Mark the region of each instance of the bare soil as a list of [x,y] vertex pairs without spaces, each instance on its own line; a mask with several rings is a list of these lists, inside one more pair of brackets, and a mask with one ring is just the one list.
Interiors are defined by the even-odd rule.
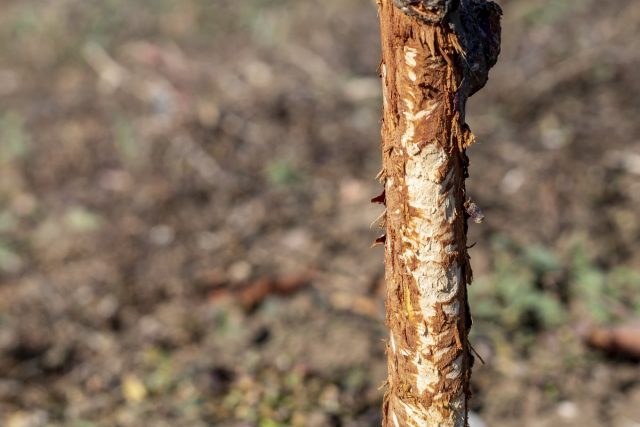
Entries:
[[[378,426],[385,374],[382,249],[369,249],[379,230],[368,226],[382,211],[369,200],[379,193],[381,97],[377,74],[380,46],[375,4],[364,0],[290,1],[122,0],[2,1],[0,17],[0,425],[11,427]],[[583,344],[582,333],[601,318],[583,298],[586,293],[616,320],[637,316],[627,306],[637,292],[585,286],[590,283],[614,283],[614,269],[640,270],[639,238],[640,178],[639,65],[640,4],[633,0],[594,1],[504,0],[504,50],[486,88],[471,100],[468,120],[479,140],[470,150],[469,193],[487,216],[484,224],[471,226],[472,257],[477,291],[470,307],[478,309],[471,342],[487,363],[475,365],[473,408],[490,427],[529,426],[640,426],[640,367],[631,359],[590,350]],[[520,263],[527,248],[543,248],[560,265],[539,274],[535,263]],[[512,285],[527,304],[512,316],[517,300],[492,291],[499,279]],[[563,310],[559,322],[546,324],[550,298]],[[572,268],[568,262],[578,244],[589,261]],[[497,301],[501,308],[482,311],[483,304]]]

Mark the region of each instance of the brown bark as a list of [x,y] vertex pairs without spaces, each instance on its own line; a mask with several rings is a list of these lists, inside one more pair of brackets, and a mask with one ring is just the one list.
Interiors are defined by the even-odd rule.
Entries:
[[[386,319],[390,332],[387,348],[388,360],[388,385],[383,406],[383,425],[396,427],[413,426],[466,426],[472,358],[467,338],[471,322],[468,308],[466,287],[472,279],[466,245],[467,221],[465,183],[468,162],[465,150],[475,139],[464,122],[464,106],[467,95],[478,89],[469,90],[468,69],[464,68],[470,56],[462,46],[470,46],[469,38],[460,35],[460,9],[456,9],[446,22],[433,24],[407,15],[394,5],[393,0],[379,0],[383,58],[381,68],[384,107],[382,131],[383,168],[380,177],[385,187],[383,196],[375,199],[386,203],[386,225],[385,254],[387,293]],[[458,31],[454,30],[450,22],[458,22]]]

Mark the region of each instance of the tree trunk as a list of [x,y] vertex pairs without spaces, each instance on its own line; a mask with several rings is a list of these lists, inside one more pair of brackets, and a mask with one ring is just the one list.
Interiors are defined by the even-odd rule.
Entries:
[[373,200],[386,204],[385,256],[387,292],[386,319],[390,332],[387,348],[388,360],[388,386],[383,403],[383,426],[462,427],[467,425],[470,374],[473,361],[468,340],[471,321],[467,300],[467,286],[472,280],[466,241],[467,219],[479,213],[467,198],[465,189],[468,161],[465,150],[475,139],[463,120],[466,98],[482,87],[499,51],[499,28],[500,10],[495,4],[481,0],[444,1],[440,0],[378,0],[383,57],[380,71],[383,84],[382,169],[379,177],[384,184],[384,193]]

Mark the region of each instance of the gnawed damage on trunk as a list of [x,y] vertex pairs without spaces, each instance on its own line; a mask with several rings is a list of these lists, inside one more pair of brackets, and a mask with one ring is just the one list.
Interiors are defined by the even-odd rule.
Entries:
[[[478,56],[465,50],[465,46],[471,46],[470,37],[460,32],[461,22],[470,22],[459,8],[441,24],[426,23],[404,14],[390,0],[379,3],[382,38],[383,60],[381,66],[384,111],[382,131],[383,168],[379,176],[384,185],[384,194],[373,200],[386,203],[386,224],[385,252],[387,292],[387,322],[390,332],[388,344],[388,387],[383,406],[384,426],[465,426],[467,421],[467,401],[470,396],[468,384],[473,362],[467,338],[471,323],[467,300],[467,286],[472,280],[466,244],[467,221],[465,183],[468,161],[465,150],[475,139],[464,122],[464,109],[467,96],[480,88],[470,86],[468,60]],[[482,58],[484,62],[472,70],[495,64],[495,59]],[[474,79],[484,85],[487,76]],[[463,2],[461,8],[478,5]]]

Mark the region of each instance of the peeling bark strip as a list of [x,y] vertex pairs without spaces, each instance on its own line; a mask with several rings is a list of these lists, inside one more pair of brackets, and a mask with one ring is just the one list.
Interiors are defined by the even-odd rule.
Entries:
[[494,3],[477,0],[378,0],[381,26],[383,60],[381,65],[384,111],[382,131],[383,169],[379,176],[384,185],[384,192],[372,201],[386,203],[386,238],[378,240],[385,243],[387,295],[387,324],[390,330],[388,345],[388,386],[383,405],[383,427],[465,427],[467,423],[469,381],[473,360],[467,339],[471,323],[467,300],[467,286],[472,279],[466,245],[466,235],[469,203],[464,192],[468,161],[465,151],[475,138],[464,122],[464,110],[467,98],[486,83],[489,68],[495,63],[499,51],[500,9]]

